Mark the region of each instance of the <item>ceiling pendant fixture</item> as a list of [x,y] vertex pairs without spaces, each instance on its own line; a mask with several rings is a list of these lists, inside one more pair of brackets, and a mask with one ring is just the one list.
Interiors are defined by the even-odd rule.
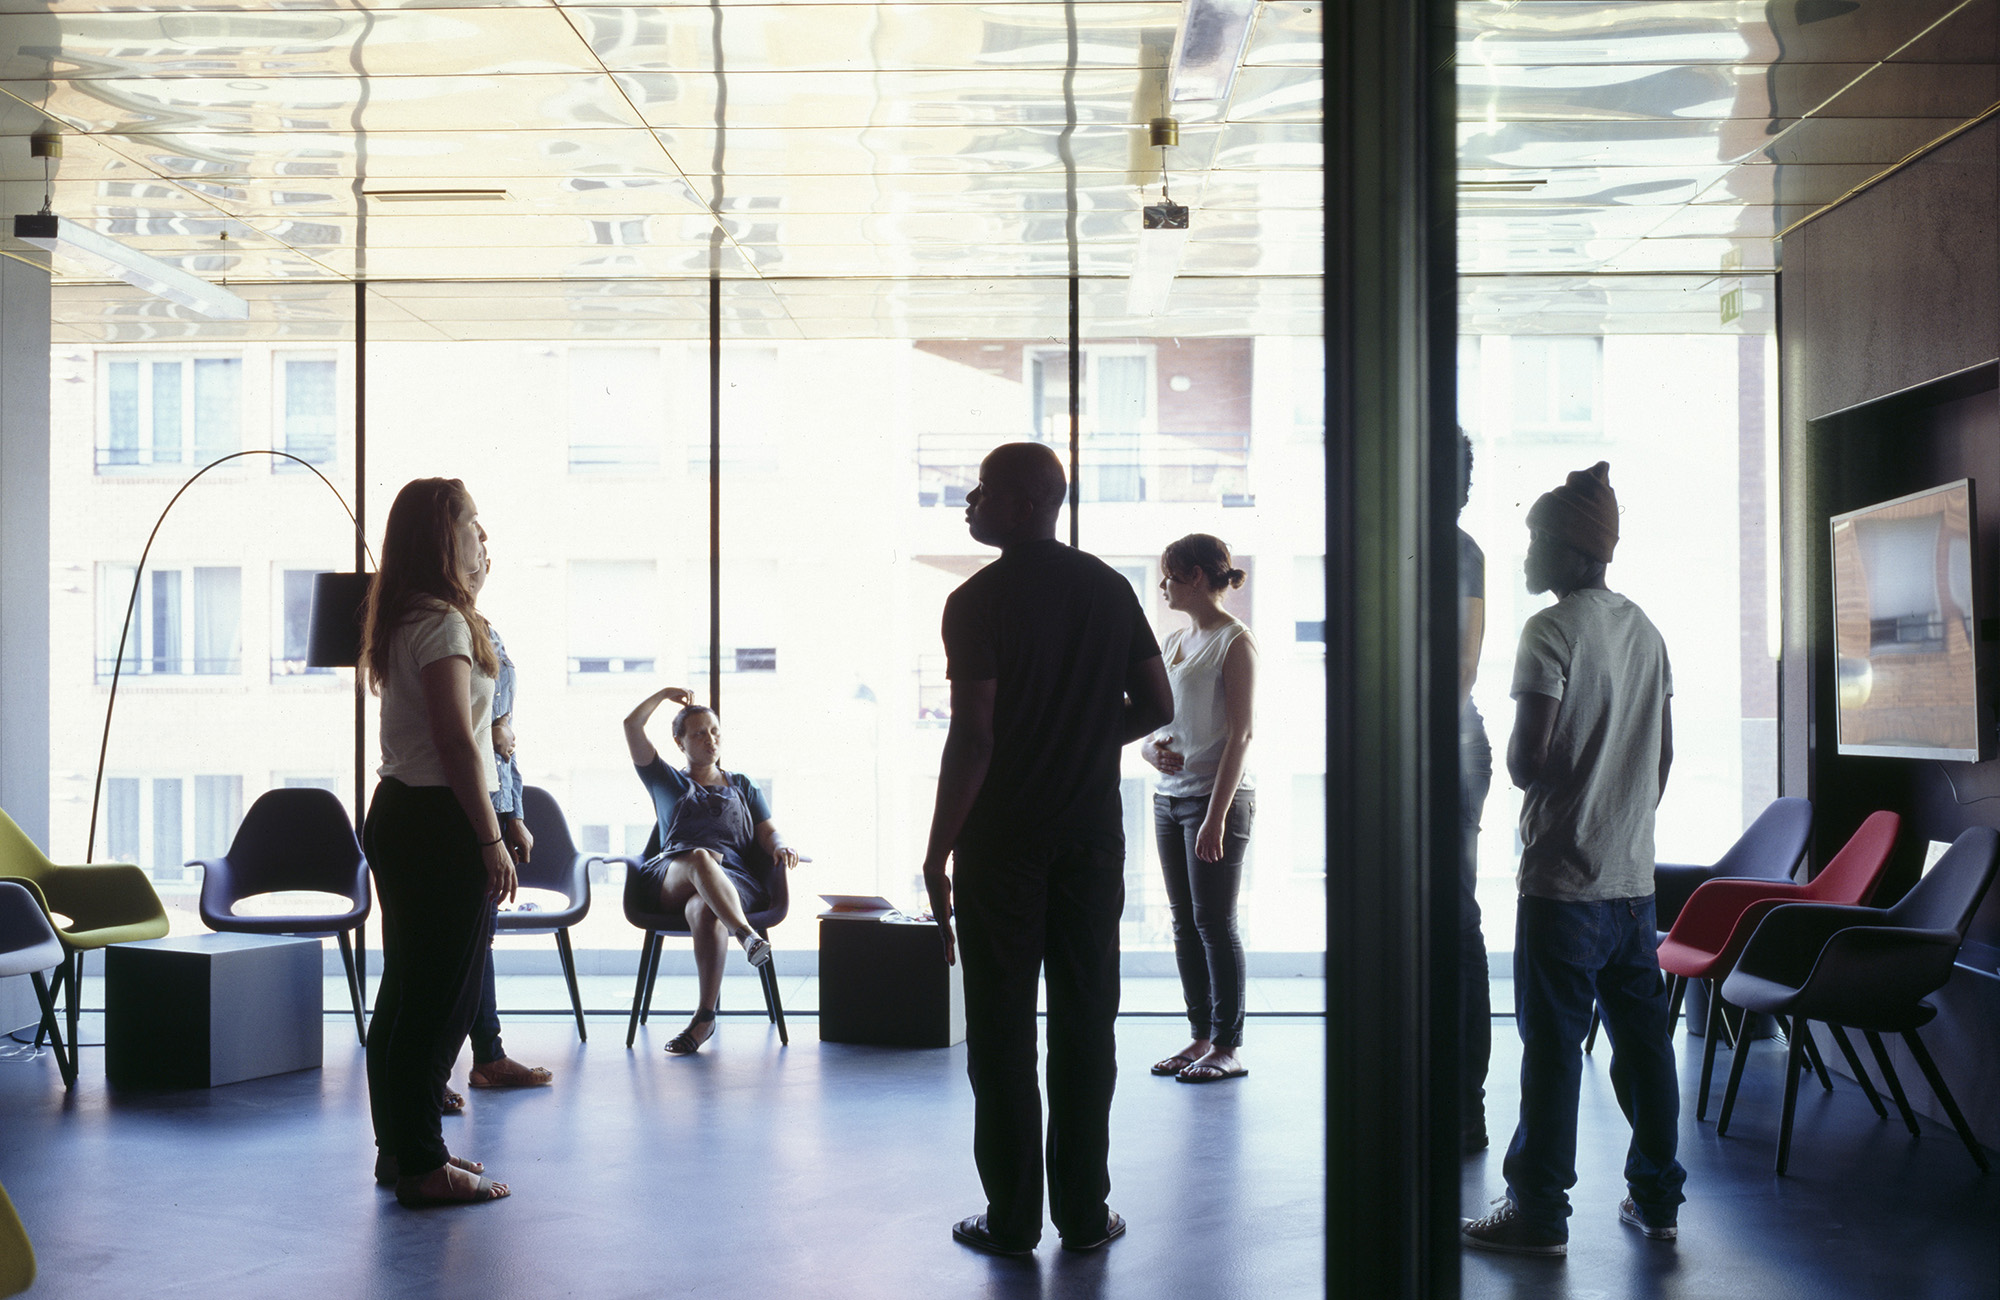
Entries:
[[31,156],[45,160],[45,199],[41,212],[14,216],[14,237],[50,251],[103,268],[119,280],[217,320],[248,320],[249,302],[234,293],[53,213],[52,208],[52,162],[62,154],[61,138],[52,131],[31,136]]
[[1179,123],[1171,117],[1153,119],[1149,125],[1149,146],[1161,148],[1162,183],[1161,202],[1143,206],[1143,225],[1128,285],[1127,314],[1137,316],[1157,316],[1164,310],[1189,233],[1189,209],[1171,201],[1166,149],[1178,144]]

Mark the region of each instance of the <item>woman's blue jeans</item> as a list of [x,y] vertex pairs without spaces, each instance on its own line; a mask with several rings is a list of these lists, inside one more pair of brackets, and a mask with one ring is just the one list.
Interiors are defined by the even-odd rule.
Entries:
[[1593,902],[1566,902],[1526,896],[1519,899],[1514,980],[1517,1020],[1523,1043],[1520,1120],[1503,1166],[1509,1194],[1525,1223],[1565,1235],[1569,1188],[1574,1185],[1583,1040],[1595,1002],[1612,1049],[1610,1075],[1615,1094],[1632,1130],[1624,1170],[1631,1196],[1651,1221],[1674,1221],[1686,1173],[1677,1160],[1679,1091],[1668,1021],[1669,999],[1658,963],[1654,898],[1646,897]]
[[1246,961],[1237,918],[1237,901],[1255,808],[1254,790],[1238,789],[1224,823],[1221,858],[1214,862],[1202,862],[1195,852],[1198,831],[1206,816],[1210,796],[1178,797],[1156,794],[1154,804],[1156,836],[1169,903],[1176,959],[1193,1036],[1229,1050],[1241,1046],[1246,1008]]

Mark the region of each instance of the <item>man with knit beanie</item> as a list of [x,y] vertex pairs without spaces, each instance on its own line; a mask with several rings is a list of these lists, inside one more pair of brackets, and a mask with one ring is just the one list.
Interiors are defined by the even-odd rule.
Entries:
[[1511,689],[1518,709],[1506,756],[1509,775],[1524,792],[1514,980],[1517,1024],[1523,1043],[1520,1118],[1503,1166],[1508,1191],[1487,1217],[1463,1223],[1462,1236],[1470,1246],[1512,1253],[1560,1256],[1567,1252],[1568,1189],[1574,1185],[1582,1042],[1596,1003],[1612,1046],[1611,1081],[1633,1132],[1624,1167],[1629,1193],[1619,1217],[1651,1240],[1673,1240],[1686,1173],[1676,1159],[1679,1094],[1669,1028],[1669,1001],[1657,960],[1654,897],[1654,814],[1671,766],[1671,676],[1662,637],[1638,606],[1605,586],[1605,572],[1619,537],[1618,512],[1606,462],[1600,462],[1537,500],[1526,518],[1532,536],[1524,568],[1529,592],[1555,594],[1556,603],[1530,617],[1522,632]]

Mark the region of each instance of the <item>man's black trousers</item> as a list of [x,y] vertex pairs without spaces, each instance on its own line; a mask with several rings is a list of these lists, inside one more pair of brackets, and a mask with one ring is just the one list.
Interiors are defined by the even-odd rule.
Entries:
[[1025,850],[961,845],[955,853],[954,900],[966,1006],[968,1070],[975,1097],[975,1159],[988,1200],[988,1225],[995,1238],[1010,1246],[1033,1246],[1041,1238],[1044,1149],[1041,1099],[1037,1073],[1037,975],[1047,970],[1048,1108],[1046,1163],[1050,1216],[1062,1237],[1091,1242],[1102,1235],[1107,1217],[1109,1114],[1116,1076],[1114,1031],[1119,1002],[1119,926],[1124,900],[1124,837],[1115,834],[1055,847]]

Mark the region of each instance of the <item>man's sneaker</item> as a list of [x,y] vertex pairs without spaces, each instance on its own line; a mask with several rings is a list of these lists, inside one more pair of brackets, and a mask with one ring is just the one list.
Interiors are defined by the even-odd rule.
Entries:
[[1622,1222],[1637,1228],[1649,1239],[1670,1241],[1677,1239],[1677,1219],[1649,1215],[1629,1196],[1620,1202],[1619,1215]]
[[1545,1256],[1565,1256],[1567,1248],[1567,1233],[1560,1230],[1533,1227],[1523,1220],[1511,1199],[1505,1197],[1495,1200],[1493,1212],[1483,1218],[1461,1221],[1461,1236],[1465,1244],[1480,1249],[1506,1253]]

